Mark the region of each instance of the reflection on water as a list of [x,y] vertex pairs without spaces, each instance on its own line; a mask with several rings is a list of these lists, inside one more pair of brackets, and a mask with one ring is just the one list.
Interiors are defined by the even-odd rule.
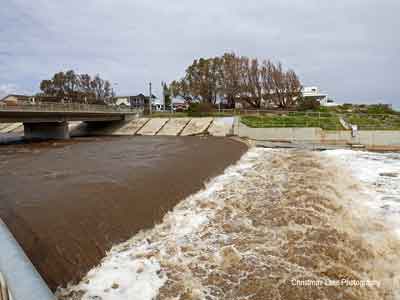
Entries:
[[169,138],[165,137],[112,137],[108,138],[84,138],[67,141],[53,141],[29,144],[0,145],[0,215],[21,244],[41,274],[53,289],[70,281],[78,279],[91,267],[98,263],[105,253],[113,244],[126,240],[139,230],[151,226],[156,222],[181,199],[201,188],[207,179],[220,173],[227,166],[240,157],[246,148],[243,144],[229,139],[188,137]]

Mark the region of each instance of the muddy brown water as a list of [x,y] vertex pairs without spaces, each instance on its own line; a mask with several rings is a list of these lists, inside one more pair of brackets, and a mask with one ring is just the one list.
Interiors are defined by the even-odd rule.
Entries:
[[106,251],[115,244],[128,239],[140,230],[151,227],[162,219],[163,215],[182,199],[202,188],[207,180],[223,172],[225,168],[236,161],[248,148],[243,144],[228,138],[196,137],[105,137],[101,138],[82,138],[61,142],[46,142],[26,144],[0,145],[0,216],[7,225],[52,290],[78,280],[91,268],[100,262]]

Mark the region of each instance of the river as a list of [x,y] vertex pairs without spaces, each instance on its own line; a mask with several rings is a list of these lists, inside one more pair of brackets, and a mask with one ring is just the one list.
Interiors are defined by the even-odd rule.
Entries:
[[87,273],[80,283],[58,292],[59,299],[107,299],[156,300],[173,299],[246,300],[269,299],[273,300],[322,299],[391,300],[400,299],[400,275],[399,204],[400,156],[395,153],[380,154],[360,151],[339,150],[316,152],[297,149],[292,150],[251,148],[239,161],[213,180],[202,190],[180,202],[159,224],[132,237],[127,241],[113,247],[101,264]]
[[148,228],[161,221],[162,217],[181,200],[202,188],[207,180],[223,172],[225,168],[240,158],[247,148],[244,144],[227,138],[197,137],[97,137],[95,138],[78,138],[67,141],[55,141],[32,143],[17,142],[13,144],[0,146],[0,216],[8,226],[42,276],[53,290],[68,283],[77,281],[91,268],[100,262],[112,245],[126,240],[141,230]]

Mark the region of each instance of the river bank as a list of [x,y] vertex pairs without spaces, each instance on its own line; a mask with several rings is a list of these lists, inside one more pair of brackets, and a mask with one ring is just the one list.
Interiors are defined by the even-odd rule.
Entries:
[[52,141],[28,144],[21,143],[0,146],[0,180],[1,184],[0,197],[0,217],[6,223],[33,263],[49,285],[54,290],[59,286],[64,286],[69,282],[79,280],[87,271],[98,263],[112,246],[128,239],[140,230],[150,228],[160,221],[166,212],[175,206],[180,200],[201,189],[208,180],[222,173],[225,168],[236,161],[248,149],[244,144],[227,138],[195,137],[101,137],[73,139],[68,141]]
[[[361,152],[337,150],[322,152],[299,150],[279,150],[252,148],[239,162],[211,181],[204,190],[193,195],[178,204],[173,211],[165,216],[162,223],[149,230],[141,232],[128,241],[114,247],[102,261],[101,265],[91,270],[79,284],[57,292],[60,299],[193,299],[337,299],[388,300],[399,299],[400,261],[400,246],[397,223],[393,220],[399,213],[395,205],[400,198],[396,183],[400,170],[398,154],[375,154],[367,157]],[[392,217],[388,223],[386,216],[389,210]]]

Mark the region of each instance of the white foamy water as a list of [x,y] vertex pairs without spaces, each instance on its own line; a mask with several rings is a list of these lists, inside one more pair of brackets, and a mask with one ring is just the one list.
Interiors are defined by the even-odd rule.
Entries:
[[[207,184],[205,189],[185,199],[163,218],[163,222],[150,230],[141,232],[128,241],[114,247],[97,267],[91,270],[80,283],[58,292],[59,299],[147,300],[182,299],[205,300],[234,299],[239,300],[262,299],[331,299],[388,300],[399,299],[398,295],[400,258],[399,253],[400,245],[390,235],[386,236],[386,227],[381,225],[380,220],[372,220],[366,210],[379,217],[396,214],[396,199],[399,191],[395,175],[399,170],[398,156],[394,154],[376,154],[348,151],[328,151],[323,153],[294,150],[280,150],[252,148],[233,166]],[[338,285],[313,287],[300,287],[293,284],[293,280],[335,281],[343,279],[354,280],[358,282],[377,282],[381,285],[364,287]],[[378,237],[373,240],[369,238],[374,235]]]
[[360,187],[364,193],[369,195],[364,202],[370,210],[388,225],[396,233],[400,236],[400,153],[378,153],[362,151],[342,150],[328,150],[321,154],[335,159],[342,168],[349,171],[349,175],[359,180],[361,184]]
[[[168,247],[171,242],[175,245],[174,251],[180,251],[179,246],[187,244],[198,231],[209,223],[216,211],[213,207],[201,207],[201,202],[212,198],[215,206],[224,205],[215,195],[223,190],[226,186],[242,176],[244,172],[252,167],[252,163],[258,156],[257,151],[250,151],[235,165],[227,168],[223,175],[217,177],[207,184],[205,189],[189,197],[176,206],[174,210],[165,216],[162,224],[156,226],[153,231],[162,239],[155,244],[150,241],[148,232],[141,232],[129,241],[113,247],[102,262],[100,266],[93,269],[87,274],[80,284],[58,291],[59,298],[74,299],[78,297],[83,300],[95,299],[112,300],[124,299],[137,300],[154,300],[160,288],[166,281],[166,275],[161,270],[159,260],[155,259],[155,254],[168,255]],[[177,252],[177,260],[182,259]]]

